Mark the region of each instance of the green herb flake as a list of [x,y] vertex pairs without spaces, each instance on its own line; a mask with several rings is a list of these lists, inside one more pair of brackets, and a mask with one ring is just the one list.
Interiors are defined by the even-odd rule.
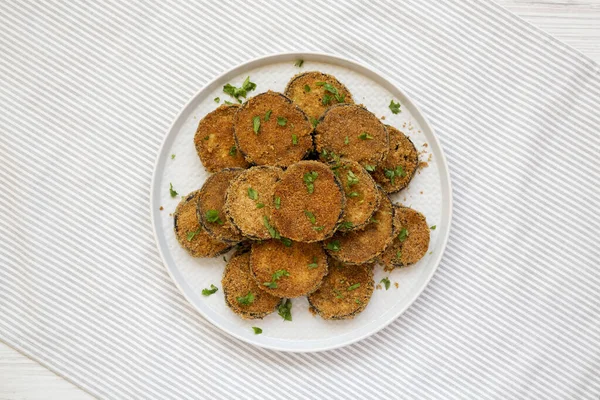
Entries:
[[176,155],[175,154],[171,154],[171,158],[172,160],[175,159]]
[[269,121],[272,111],[273,110],[268,110],[265,115],[264,118],[264,122]]
[[215,103],[219,103],[220,102],[220,98],[219,97],[215,97],[214,100]]
[[400,108],[401,106],[399,102],[397,103],[395,103],[392,99],[389,105],[389,108],[393,114],[397,114],[401,112]]
[[281,198],[279,197],[275,197],[274,202],[274,204],[276,209],[280,209],[281,203]]
[[316,256],[313,256],[312,263],[309,263],[308,265],[308,269],[313,269],[318,267],[318,261]]
[[292,303],[291,299],[286,299],[286,301],[282,302],[278,307],[278,314],[282,317],[284,321],[292,321],[292,316],[291,312],[292,308]]
[[348,145],[349,143],[349,138],[347,135],[344,140],[344,144]]
[[402,166],[398,165],[395,169],[391,170],[387,169],[384,170],[384,174],[390,181],[392,185],[394,185],[394,181],[396,177],[402,177],[406,176],[406,174]]
[[345,297],[344,296],[338,289],[333,289],[334,294],[337,299],[341,299]]
[[278,287],[276,282],[280,279],[285,276],[289,277],[290,275],[288,271],[283,269],[284,270],[277,270],[274,274],[273,272],[272,278],[270,282],[264,282],[263,285],[270,288],[274,289]]
[[396,253],[396,254],[395,258],[399,260],[401,260],[402,254],[402,253],[399,249]]
[[386,290],[388,290],[390,286],[391,283],[388,277],[383,277],[385,278],[381,279],[380,283],[383,283]]
[[327,94],[325,94],[322,99],[322,104],[325,105],[329,105],[331,102],[331,96]]
[[304,87],[304,91],[307,93],[309,93],[311,90],[310,86],[307,83]]
[[351,198],[358,197],[359,195],[360,194],[356,192],[352,192],[346,195]]
[[348,187],[350,187],[354,185],[359,183],[359,178],[350,170],[348,170],[347,175],[347,181]]
[[264,225],[267,229],[271,237],[275,239],[281,239],[281,237],[278,231],[271,225],[267,216],[263,216],[263,221]]
[[322,231],[324,228],[324,226],[313,226],[312,229],[316,231]]
[[219,212],[217,210],[211,209],[212,210],[207,210],[205,214],[206,220],[211,223],[217,223],[222,226],[224,222],[223,222],[219,216]]
[[368,164],[364,166],[365,169],[370,172],[374,172],[376,170],[376,166],[370,165],[368,165]]
[[308,193],[311,194],[314,192],[314,183],[318,177],[318,173],[315,171],[312,171],[305,173],[303,177],[303,180],[306,186]]
[[293,145],[297,145],[298,143],[298,136],[296,134],[292,134],[292,143]]
[[310,119],[311,123],[314,129],[319,123],[319,120],[311,116]]
[[291,239],[283,237],[281,237],[280,241],[287,247],[291,247],[293,242],[292,241]]
[[297,67],[301,68],[303,66],[304,62],[304,60],[300,59],[301,60],[297,60],[294,65]]
[[351,229],[353,227],[353,223],[349,221],[344,221],[340,224],[340,228],[347,229]]
[[329,250],[337,252],[338,251],[341,249],[340,241],[339,240],[335,240],[328,243],[327,242],[326,248]]
[[192,241],[196,235],[200,234],[201,232],[201,228],[196,231],[192,231],[188,232],[186,236],[187,240],[188,241]]
[[255,134],[258,134],[260,127],[261,123],[261,119],[260,116],[254,116],[252,122],[253,120],[253,130]]
[[358,138],[362,140],[372,140],[373,138],[373,136],[372,136],[366,132],[362,132],[359,136],[358,134]]
[[255,335],[262,334],[263,330],[261,328],[257,327],[252,327],[253,330]]
[[286,118],[279,116],[277,118],[277,124],[280,126],[285,126],[287,123],[287,118]]
[[173,186],[171,182],[170,185],[170,189],[169,187],[170,196],[173,198],[177,196],[178,194],[178,192],[173,189]]
[[211,284],[210,287],[210,289],[206,288],[202,290],[202,295],[205,296],[209,296],[217,292],[218,290],[218,289],[215,285]]
[[433,225],[429,228],[432,230],[436,230],[436,225]]
[[306,216],[310,221],[313,225],[316,224],[316,218],[312,212],[308,211],[305,210],[304,213]]
[[249,187],[247,191],[248,195],[249,198],[253,200],[257,200],[258,198],[258,192],[254,189],[251,187]]
[[362,301],[360,299],[356,298],[355,301],[356,304],[362,304]]
[[228,154],[233,157],[235,157],[237,154],[237,148],[235,145],[231,147]]
[[225,100],[224,103],[224,104],[228,105],[232,105],[233,103],[229,101]]
[[223,90],[224,93],[228,94],[236,99],[240,104],[242,101],[240,97],[246,98],[248,92],[252,91],[256,88],[256,84],[250,81],[249,75],[244,81],[241,87],[236,87],[228,83],[228,84],[224,85]]
[[398,240],[401,242],[403,242],[408,238],[409,234],[408,230],[406,228],[402,228],[398,236]]
[[237,297],[236,299],[239,304],[244,305],[249,305],[253,303],[255,299],[255,295],[252,292],[248,292],[246,296]]
[[327,83],[325,82],[320,81],[315,83],[317,87],[318,86],[323,86]]
[[256,208],[259,209],[264,207],[265,206],[264,204],[259,202],[259,203],[256,204]]
[[362,285],[359,283],[357,283],[352,285],[347,288],[347,291],[352,291],[357,289]]

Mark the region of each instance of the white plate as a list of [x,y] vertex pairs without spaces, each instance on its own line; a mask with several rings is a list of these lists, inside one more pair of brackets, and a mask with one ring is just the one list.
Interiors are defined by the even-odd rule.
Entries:
[[[377,332],[401,315],[425,288],[440,262],[449,235],[452,205],[450,182],[447,164],[439,143],[432,129],[418,109],[400,90],[373,69],[336,56],[306,53],[273,55],[249,61],[226,72],[209,83],[194,96],[175,119],[160,149],[153,176],[151,191],[151,216],[159,251],[172,278],[188,300],[202,315],[219,328],[237,338],[262,347],[285,351],[305,352],[326,350],[350,344]],[[378,116],[385,116],[385,123],[398,127],[409,136],[419,151],[425,151],[419,157],[430,165],[420,170],[407,189],[393,196],[392,200],[411,206],[424,214],[429,225],[438,225],[431,233],[430,251],[417,265],[387,273],[377,266],[375,270],[376,283],[387,275],[392,282],[390,289],[375,290],[368,307],[352,321],[326,321],[309,313],[306,297],[293,299],[293,322],[285,321],[275,312],[262,320],[245,321],[232,312],[225,304],[220,282],[225,263],[221,257],[213,259],[198,259],[190,257],[179,245],[174,235],[172,213],[181,198],[170,198],[169,182],[181,196],[200,188],[208,175],[197,156],[193,143],[193,137],[199,120],[218,106],[213,99],[232,100],[221,89],[227,82],[239,86],[248,75],[258,88],[250,96],[272,89],[282,92],[289,79],[298,72],[315,70],[332,74],[348,87],[357,103],[361,103]],[[391,98],[402,103],[402,112],[394,116],[388,108]],[[209,297],[201,296],[201,290],[212,284],[218,286],[220,291]],[[293,65],[297,59],[304,59],[304,65],[301,69]],[[254,335],[252,326],[262,327],[262,335]]]

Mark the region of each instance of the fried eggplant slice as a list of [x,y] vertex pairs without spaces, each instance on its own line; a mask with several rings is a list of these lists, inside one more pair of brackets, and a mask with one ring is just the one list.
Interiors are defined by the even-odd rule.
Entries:
[[423,214],[413,209],[404,206],[394,205],[394,223],[397,228],[396,234],[392,243],[381,256],[381,260],[384,265],[386,270],[408,266],[417,262],[426,254],[429,246],[430,236],[430,229]]
[[385,159],[372,173],[374,180],[388,193],[395,193],[407,187],[417,171],[419,160],[418,153],[413,143],[406,135],[396,128],[388,125],[386,125],[390,138],[389,151]]

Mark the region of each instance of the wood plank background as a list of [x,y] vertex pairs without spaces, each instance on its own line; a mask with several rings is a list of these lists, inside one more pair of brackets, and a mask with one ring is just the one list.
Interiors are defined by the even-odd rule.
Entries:
[[[600,0],[548,0],[542,1],[520,0],[497,0],[498,3],[522,18],[577,49],[600,64]],[[63,399],[68,400],[88,400],[92,397],[64,379],[56,375],[39,364],[22,355],[6,345],[0,342],[0,400],[10,399],[33,400]]]

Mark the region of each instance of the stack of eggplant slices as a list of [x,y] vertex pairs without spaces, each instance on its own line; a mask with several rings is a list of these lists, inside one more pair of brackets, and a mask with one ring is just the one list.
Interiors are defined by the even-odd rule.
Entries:
[[257,86],[248,79],[239,88],[228,84],[223,90],[239,102],[226,102],[201,119],[194,137],[195,148],[206,170],[212,173],[201,188],[183,197],[174,214],[174,226],[178,242],[194,257],[216,257],[236,246],[236,251],[226,263],[222,279],[222,286],[226,303],[233,312],[245,319],[262,318],[276,310],[287,320],[291,320],[291,298],[307,296],[311,312],[329,320],[351,319],[367,307],[375,287],[373,268],[377,263],[387,270],[409,266],[426,255],[430,238],[429,227],[423,214],[411,208],[392,203],[388,195],[405,189],[420,166],[417,150],[409,138],[396,128],[385,124],[364,106],[355,104],[349,89],[332,75],[319,72],[307,72],[294,76],[288,83],[284,94],[268,91],[242,101]]

